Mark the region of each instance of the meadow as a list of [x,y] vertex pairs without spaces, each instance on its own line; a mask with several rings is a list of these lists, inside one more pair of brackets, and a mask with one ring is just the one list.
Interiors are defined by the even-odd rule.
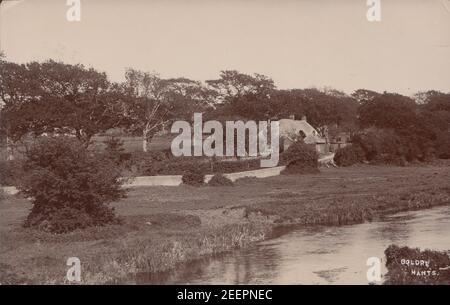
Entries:
[[122,283],[131,281],[135,273],[166,271],[186,262],[248,245],[270,237],[273,229],[278,226],[323,224],[338,225],[369,221],[383,214],[450,204],[450,164],[445,162],[441,164],[397,167],[361,165],[344,168],[323,168],[320,173],[301,175],[284,175],[262,179],[248,178],[237,182],[234,186],[206,187],[143,187],[130,189],[127,198],[113,204],[117,212],[123,219],[123,224],[91,228],[64,234],[51,234],[23,228],[22,224],[30,208],[30,202],[19,195],[11,196],[3,194],[0,205],[0,283],[66,283],[67,262],[68,257],[79,257],[82,268],[82,283]]

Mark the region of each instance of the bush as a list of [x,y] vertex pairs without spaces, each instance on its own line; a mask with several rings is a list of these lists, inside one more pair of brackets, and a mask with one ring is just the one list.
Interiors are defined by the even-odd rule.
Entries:
[[209,180],[208,185],[211,186],[233,186],[233,182],[222,174],[216,174]]
[[361,147],[357,144],[353,145],[351,145],[340,148],[336,151],[334,158],[334,160],[338,166],[350,166],[354,164],[363,162],[365,160],[365,156],[364,152]]
[[353,137],[353,144],[359,145],[364,151],[366,159],[372,163],[378,163],[398,165],[405,165],[407,161],[429,161],[433,159],[435,154],[432,142],[427,138],[413,132],[413,130],[402,132],[384,129],[370,128]]
[[[450,265],[450,256],[443,252],[428,250],[422,251],[419,249],[413,249],[406,247],[400,247],[393,245],[391,245],[385,250],[387,271],[385,284],[392,284],[396,285],[401,284],[450,284],[450,269],[444,269]],[[406,264],[406,260],[415,262],[417,259],[419,262],[419,266],[416,265]],[[420,261],[428,262],[429,266],[420,266]]]
[[196,166],[192,166],[183,174],[182,179],[183,184],[185,184],[193,186],[200,186],[204,184],[205,175],[204,171],[200,168]]
[[392,159],[392,156],[401,156],[405,155],[406,151],[405,142],[404,144],[403,140],[392,131],[388,130],[376,129],[375,128],[366,130],[360,134],[353,137],[353,144],[361,147],[365,154],[366,159],[369,161],[382,160],[383,157],[388,156]]
[[105,149],[105,153],[107,157],[111,159],[115,164],[120,165],[123,163],[123,159],[122,155],[124,151],[124,143],[119,137],[111,136],[104,141],[105,146],[106,145]]
[[285,174],[293,174],[314,173],[319,172],[318,167],[318,154],[314,147],[314,146],[306,144],[302,141],[297,141],[288,147],[288,149],[281,154],[281,159],[286,168],[283,172]]
[[26,196],[32,198],[33,207],[25,222],[25,227],[33,227],[56,233],[65,233],[76,229],[119,222],[112,208],[105,205],[125,196],[125,191],[121,188],[120,173],[110,161],[98,155],[90,154],[84,146],[76,139],[67,137],[57,137],[53,138],[43,138],[36,142],[26,154],[26,159],[23,165],[24,174],[17,186]]

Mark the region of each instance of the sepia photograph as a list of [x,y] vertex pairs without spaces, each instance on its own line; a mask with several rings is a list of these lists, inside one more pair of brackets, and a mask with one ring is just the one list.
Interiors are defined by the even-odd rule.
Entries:
[[174,301],[209,303],[228,301],[255,303],[281,300],[282,288],[294,290],[301,285],[329,286],[450,285],[450,0],[0,0],[0,285],[94,285],[174,287],[169,296]]

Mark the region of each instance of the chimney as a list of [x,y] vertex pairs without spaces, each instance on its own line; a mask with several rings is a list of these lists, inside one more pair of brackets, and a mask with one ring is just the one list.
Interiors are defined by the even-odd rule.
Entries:
[[289,119],[294,120],[295,120],[295,115],[291,114],[289,117]]
[[301,119],[301,120],[306,122],[307,120],[306,116],[304,114]]

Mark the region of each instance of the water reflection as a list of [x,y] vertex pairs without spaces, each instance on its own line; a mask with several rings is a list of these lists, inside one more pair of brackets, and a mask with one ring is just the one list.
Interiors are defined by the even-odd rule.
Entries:
[[388,245],[393,244],[440,250],[450,250],[450,206],[426,210],[402,213],[386,217],[370,223],[337,227],[314,227],[297,229],[281,235],[283,230],[275,233],[278,237],[260,243],[252,247],[223,255],[189,264],[171,272],[154,275],[145,274],[138,276],[137,281],[141,283],[170,283],[247,284],[367,284],[366,274],[367,270],[366,262],[368,258],[373,256],[384,258],[384,251]]

